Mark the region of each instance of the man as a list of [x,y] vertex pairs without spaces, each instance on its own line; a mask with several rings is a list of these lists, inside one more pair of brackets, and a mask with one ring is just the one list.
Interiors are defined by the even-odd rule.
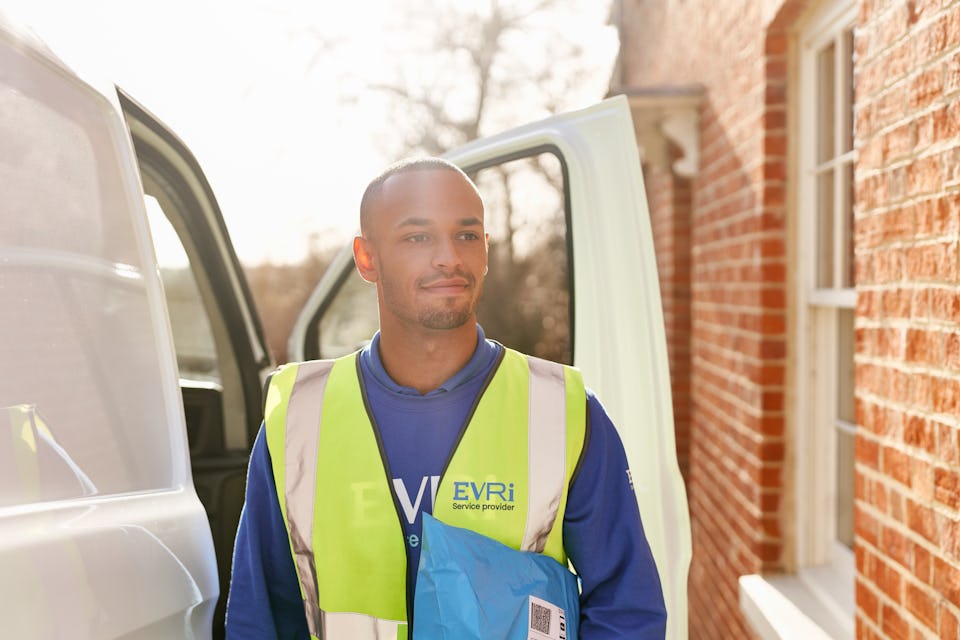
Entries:
[[229,638],[407,638],[414,598],[423,512],[452,524],[468,527],[516,548],[544,553],[565,564],[568,558],[582,579],[580,638],[664,638],[666,614],[657,570],[644,535],[622,444],[608,416],[574,369],[524,356],[486,339],[475,314],[488,264],[483,201],[472,181],[452,163],[430,158],[398,162],[370,183],[361,202],[361,235],[354,240],[355,263],[362,277],[377,286],[380,329],[366,349],[342,359],[290,365],[275,373],[268,387],[264,423],[251,455],[245,504],[237,536],[226,623]]

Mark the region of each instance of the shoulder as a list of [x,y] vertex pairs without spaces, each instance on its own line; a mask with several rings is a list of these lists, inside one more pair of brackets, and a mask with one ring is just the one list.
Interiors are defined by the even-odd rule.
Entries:
[[611,420],[601,400],[594,390],[588,386],[585,386],[585,392],[588,405],[591,412],[595,412],[599,415],[605,417],[607,421]]
[[282,436],[286,428],[286,411],[296,388],[304,390],[308,396],[323,397],[323,391],[335,366],[343,361],[347,370],[351,369],[349,360],[357,358],[355,353],[345,357],[332,360],[315,360],[286,363],[277,367],[265,379],[262,394],[263,415],[268,441]]
[[543,373],[557,375],[564,375],[567,379],[575,382],[580,387],[584,386],[582,374],[578,368],[573,365],[565,364],[524,353],[498,343],[494,343],[504,351],[504,358],[519,361],[524,361],[528,364],[529,368],[532,373]]
[[322,374],[331,370],[337,363],[350,363],[357,359],[359,352],[354,352],[335,359],[322,359],[290,362],[279,365],[271,372],[267,376],[264,382],[264,398],[266,398],[270,389],[275,386],[292,385],[298,377],[302,377]]
[[593,390],[586,388],[587,408],[587,431],[584,445],[586,449],[592,449],[594,455],[601,454],[601,458],[606,462],[613,460],[626,464],[626,456],[623,444],[617,427],[600,400]]
[[612,435],[619,440],[619,436],[617,432],[617,428],[597,394],[589,387],[584,387],[588,414],[588,419],[591,423],[591,430],[598,429],[612,432]]

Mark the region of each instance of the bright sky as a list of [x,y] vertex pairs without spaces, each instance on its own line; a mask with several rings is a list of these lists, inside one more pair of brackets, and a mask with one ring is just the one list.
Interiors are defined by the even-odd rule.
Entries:
[[[356,229],[358,199],[367,181],[392,159],[382,138],[391,134],[384,97],[366,86],[384,80],[385,70],[407,50],[423,47],[425,39],[402,24],[407,3],[418,0],[368,0],[336,3],[313,0],[168,0],[150,3],[127,0],[0,0],[0,8],[34,25],[38,33],[83,51],[105,67],[108,76],[173,129],[194,152],[213,188],[240,259],[245,263],[298,261],[308,249],[311,234],[322,234],[325,243],[346,241]],[[562,33],[575,34],[601,70],[591,100],[602,98],[616,47],[616,32],[606,24],[609,2],[573,0],[584,8],[555,18]]]

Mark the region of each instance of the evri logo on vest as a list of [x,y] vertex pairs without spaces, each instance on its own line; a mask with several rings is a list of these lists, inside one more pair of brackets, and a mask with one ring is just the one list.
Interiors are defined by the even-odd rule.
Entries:
[[[515,507],[515,486],[513,482],[508,483],[490,480],[483,482],[453,481],[453,500],[451,507],[455,510],[460,510],[492,513],[500,511],[513,511]],[[421,510],[428,482],[430,487],[430,507],[435,506],[440,476],[422,476],[415,499],[411,499],[410,493],[402,478],[394,478],[392,482],[394,491],[408,524],[413,525]],[[418,545],[411,538],[408,542],[413,546]]]
[[514,501],[514,483],[508,483],[489,481],[480,483],[469,481],[455,481],[452,508],[456,510],[497,511],[511,511],[515,508]]

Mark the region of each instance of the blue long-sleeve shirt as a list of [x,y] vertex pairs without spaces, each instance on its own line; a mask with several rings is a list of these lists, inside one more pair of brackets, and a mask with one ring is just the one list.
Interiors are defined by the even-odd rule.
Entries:
[[[564,548],[582,581],[580,639],[587,640],[622,638],[664,638],[666,626],[666,614],[659,577],[643,528],[620,437],[598,399],[588,390],[588,438],[580,468],[570,488],[563,524]],[[378,355],[379,335],[360,353],[360,366],[370,407],[379,427],[395,492],[403,510],[402,523],[407,544],[410,593],[408,601],[413,602],[423,511],[430,513],[439,476],[471,407],[500,355],[501,345],[487,340],[478,326],[478,346],[470,361],[444,384],[427,394],[396,384],[386,372]],[[245,500],[236,539],[226,621],[228,639],[309,638],[298,582],[277,497],[265,435],[262,427],[251,452]]]

